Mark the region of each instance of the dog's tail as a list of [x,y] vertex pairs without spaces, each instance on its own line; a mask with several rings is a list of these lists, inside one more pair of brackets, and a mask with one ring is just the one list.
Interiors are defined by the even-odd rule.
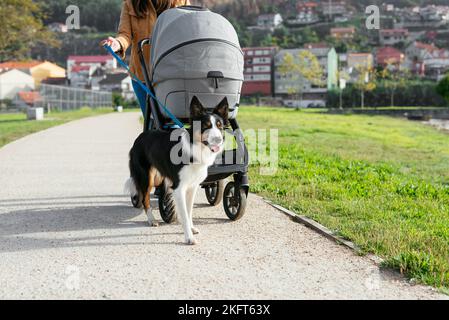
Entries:
[[132,177],[129,177],[125,183],[124,188],[124,194],[129,195],[132,197],[137,195],[138,193],[135,183]]
[[130,170],[130,177],[131,182],[128,183],[129,189],[132,193],[132,195],[139,195],[144,196],[148,189],[149,178],[148,175],[148,171],[144,169],[136,155],[133,148],[130,152],[129,168]]

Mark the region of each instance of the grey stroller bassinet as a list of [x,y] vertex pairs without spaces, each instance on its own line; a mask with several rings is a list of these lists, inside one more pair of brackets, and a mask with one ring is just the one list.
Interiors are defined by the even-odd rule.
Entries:
[[151,37],[151,57],[150,61],[151,79],[157,98],[177,117],[187,119],[190,113],[189,107],[192,96],[197,96],[204,106],[214,107],[226,96],[230,107],[230,118],[235,117],[240,98],[243,76],[244,61],[237,34],[231,23],[223,17],[206,9],[190,6],[168,10],[159,16]]

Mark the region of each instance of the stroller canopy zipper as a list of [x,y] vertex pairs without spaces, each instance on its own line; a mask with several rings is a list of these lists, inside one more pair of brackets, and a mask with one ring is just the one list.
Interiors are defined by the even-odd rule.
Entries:
[[184,42],[177,45],[171,48],[162,54],[158,59],[154,65],[153,72],[154,74],[154,71],[157,67],[160,62],[171,53],[185,46],[196,43],[203,42],[217,42],[226,44],[231,46],[237,49],[242,55],[243,57],[243,53],[240,47],[232,42],[223,39],[215,38],[204,38],[200,39],[196,39]]

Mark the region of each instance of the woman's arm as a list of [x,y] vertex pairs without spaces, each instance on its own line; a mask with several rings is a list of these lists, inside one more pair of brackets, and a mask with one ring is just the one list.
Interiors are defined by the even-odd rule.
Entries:
[[119,52],[123,58],[124,56],[126,51],[130,45],[131,44],[132,34],[131,19],[130,17],[128,5],[126,1],[124,1],[123,4],[121,14],[119,27],[118,28],[118,32],[116,40],[120,43],[121,48]]

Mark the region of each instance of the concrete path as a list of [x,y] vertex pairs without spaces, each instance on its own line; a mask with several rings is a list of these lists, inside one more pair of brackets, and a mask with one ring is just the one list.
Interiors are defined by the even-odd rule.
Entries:
[[380,271],[372,262],[294,222],[256,196],[250,195],[247,214],[240,222],[230,222],[226,217],[222,207],[212,208],[205,204],[203,192],[198,197],[194,211],[194,219],[201,232],[197,237],[199,244],[195,246],[184,246],[181,226],[161,224],[160,228],[149,228],[143,215],[131,207],[128,197],[122,194],[123,184],[128,175],[127,163],[128,151],[140,129],[137,113],[122,113],[84,119],[28,136],[0,149],[0,298],[65,298],[112,299],[116,298],[159,299],[319,299],[427,299],[448,298],[427,287],[410,285],[395,273]]

